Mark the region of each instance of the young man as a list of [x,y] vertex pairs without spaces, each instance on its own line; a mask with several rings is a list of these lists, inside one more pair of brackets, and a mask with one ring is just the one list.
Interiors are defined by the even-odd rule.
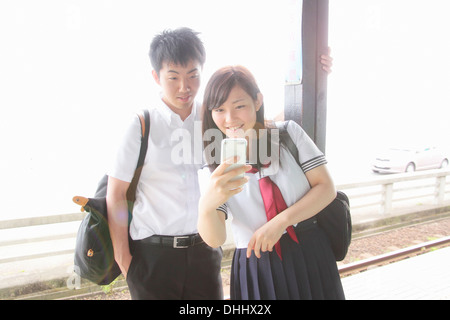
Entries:
[[222,254],[221,249],[214,249],[204,244],[197,231],[197,222],[199,191],[197,172],[202,164],[194,160],[194,139],[190,139],[191,147],[182,150],[191,150],[191,154],[181,157],[193,160],[180,163],[173,154],[173,148],[181,141],[172,141],[173,132],[180,129],[194,137],[194,123],[200,121],[200,104],[194,101],[200,85],[200,77],[205,58],[205,49],[197,34],[189,29],[183,28],[172,31],[166,31],[154,38],[150,50],[150,56],[153,68],[152,74],[155,81],[161,88],[161,95],[150,108],[150,133],[148,150],[138,186],[130,230],[130,234],[133,241],[131,253],[129,247],[127,224],[128,216],[125,197],[135,170],[141,141],[140,124],[137,117],[129,128],[121,145],[109,176],[107,199],[111,236],[113,242],[115,258],[127,280],[132,299],[223,299],[223,293],[220,269]]

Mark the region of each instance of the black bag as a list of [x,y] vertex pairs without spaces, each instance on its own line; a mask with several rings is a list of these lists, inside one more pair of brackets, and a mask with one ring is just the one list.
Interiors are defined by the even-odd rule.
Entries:
[[[86,215],[82,221],[78,231],[77,235],[74,259],[74,271],[81,277],[100,285],[108,285],[122,273],[114,258],[114,254],[107,218],[106,192],[108,180],[108,176],[106,174],[101,180],[98,185],[96,193],[93,198],[87,198],[75,196],[72,201],[82,206],[82,211],[87,211]],[[127,193],[129,217],[129,223],[131,220],[131,214],[134,202],[137,185],[145,158],[147,150],[150,125],[150,118],[148,110],[144,110],[143,113],[138,115],[140,119],[142,132],[140,153],[135,173]]]
[[329,239],[336,261],[342,261],[346,255],[351,242],[352,232],[352,224],[350,212],[349,201],[347,195],[341,191],[337,191],[337,197],[325,208],[317,214],[317,220],[320,227],[322,228]]
[[[336,261],[342,261],[345,257],[351,242],[352,232],[352,225],[350,211],[349,200],[346,194],[341,191],[337,191],[337,197],[325,208],[316,215],[318,224],[324,231],[330,242]],[[278,127],[280,134],[280,140],[288,149],[293,156],[300,167],[300,163],[298,157],[298,149],[287,131],[287,122],[284,123]]]

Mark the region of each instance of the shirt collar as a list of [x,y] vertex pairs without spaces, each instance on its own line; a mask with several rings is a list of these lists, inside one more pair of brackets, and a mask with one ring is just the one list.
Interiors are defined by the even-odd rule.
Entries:
[[264,168],[261,168],[261,178],[266,176],[270,176],[274,175],[278,172],[279,168],[279,161],[272,161],[269,166]]
[[[170,109],[167,105],[162,99],[163,96],[161,92],[159,95],[159,102],[157,105],[160,113],[169,126],[174,124],[181,125],[183,124],[183,122],[180,117],[180,116]],[[197,113],[197,108],[198,104],[196,100],[195,102],[194,100],[192,108],[191,113],[185,120],[185,122],[188,121],[192,121],[196,119]]]
[[[259,175],[261,179],[262,178],[268,176],[272,176],[277,174],[280,168],[280,166],[281,146],[278,144],[272,145],[272,148],[275,147],[279,148],[277,156],[270,159],[270,163],[266,166],[262,166],[260,169],[261,174]],[[274,149],[272,149],[272,153],[273,152],[277,151]]]

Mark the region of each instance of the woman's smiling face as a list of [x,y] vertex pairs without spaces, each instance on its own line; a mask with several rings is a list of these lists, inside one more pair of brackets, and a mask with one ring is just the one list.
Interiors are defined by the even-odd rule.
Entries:
[[256,101],[244,90],[239,85],[235,85],[231,90],[226,101],[220,106],[212,110],[212,119],[220,130],[229,138],[243,138],[248,130],[253,129],[256,123],[256,112],[261,108],[263,100],[262,94],[258,93]]

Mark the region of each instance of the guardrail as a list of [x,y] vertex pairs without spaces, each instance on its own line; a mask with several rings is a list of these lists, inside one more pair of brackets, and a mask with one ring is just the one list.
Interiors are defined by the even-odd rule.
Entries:
[[[434,170],[432,171],[390,175],[384,175],[361,181],[336,185],[338,189],[346,192],[350,199],[352,216],[369,212],[381,216],[394,213],[401,208],[415,208],[421,211],[423,204],[429,204],[438,207],[448,206],[450,199],[450,170]],[[75,238],[79,223],[85,215],[80,213],[0,221],[0,275],[3,270],[3,266],[8,263],[14,263],[39,258],[73,253]],[[28,231],[32,229],[44,229],[39,232]],[[45,248],[41,243],[47,243],[47,247]]]
[[402,207],[414,207],[426,204],[437,206],[443,206],[450,198],[450,171],[440,169],[420,172],[396,174],[382,175],[370,179],[349,183],[341,184],[337,186],[338,189],[346,192],[350,199],[350,203],[352,215],[358,214],[361,209],[366,209],[371,208],[381,214],[389,214]]

